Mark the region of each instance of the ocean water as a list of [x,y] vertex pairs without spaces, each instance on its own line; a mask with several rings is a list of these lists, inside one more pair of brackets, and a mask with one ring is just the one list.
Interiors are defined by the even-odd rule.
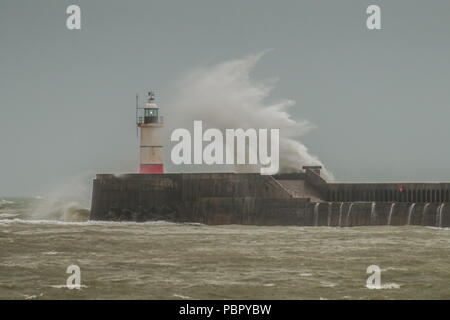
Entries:
[[[314,227],[266,227],[233,225],[227,226],[208,226],[197,224],[177,224],[160,221],[144,223],[88,222],[85,210],[72,205],[53,207],[47,216],[34,213],[42,209],[42,199],[0,198],[0,299],[450,299],[450,230],[415,226],[391,227],[387,226],[344,228]],[[71,275],[66,272],[68,265],[78,265],[81,271],[81,289],[67,289],[66,280]],[[379,289],[367,288],[367,267],[376,264],[381,270],[381,285]]]

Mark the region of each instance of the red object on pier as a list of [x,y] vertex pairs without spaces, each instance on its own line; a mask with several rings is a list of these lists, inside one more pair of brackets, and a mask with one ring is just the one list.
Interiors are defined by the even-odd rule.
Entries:
[[399,190],[401,193],[403,191],[403,187],[404,186],[400,185]]

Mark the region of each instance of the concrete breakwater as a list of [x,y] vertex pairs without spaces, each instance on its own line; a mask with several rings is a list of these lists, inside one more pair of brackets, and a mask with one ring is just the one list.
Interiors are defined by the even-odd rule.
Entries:
[[450,227],[450,206],[445,202],[344,201],[328,201],[327,197],[337,188],[335,183],[331,187],[315,172],[307,169],[305,173],[273,176],[264,176],[257,174],[212,173],[170,174],[157,175],[131,174],[118,176],[112,175],[98,175],[94,182],[91,213],[91,220],[130,221],[144,221],[159,220],[201,223],[213,225],[226,224],[315,226],[345,227],[379,225],[419,225],[441,227]]

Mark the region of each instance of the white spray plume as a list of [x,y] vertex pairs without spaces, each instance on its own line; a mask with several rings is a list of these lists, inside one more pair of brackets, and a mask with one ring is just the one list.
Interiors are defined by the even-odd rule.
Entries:
[[[250,72],[267,51],[257,54],[248,56],[242,59],[226,61],[216,65],[198,68],[187,73],[180,81],[173,97],[168,106],[170,113],[181,115],[175,120],[171,117],[165,117],[172,122],[172,126],[190,128],[195,120],[203,120],[207,126],[224,130],[230,128],[269,128],[280,128],[280,172],[291,172],[300,170],[304,165],[323,165],[319,159],[309,153],[307,147],[296,139],[314,127],[307,120],[295,121],[286,110],[296,102],[290,100],[283,100],[273,105],[265,102],[271,91],[275,82],[274,80],[258,82],[250,78]],[[333,175],[324,168],[322,176],[333,181]]]
[[92,182],[93,174],[91,173],[83,173],[65,180],[57,186],[48,194],[42,197],[37,203],[36,207],[33,208],[32,217],[33,219],[37,219],[67,221],[85,221],[89,220],[90,210]]

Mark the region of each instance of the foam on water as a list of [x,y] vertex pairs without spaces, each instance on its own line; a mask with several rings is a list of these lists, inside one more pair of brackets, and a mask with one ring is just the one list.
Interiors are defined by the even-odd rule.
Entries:
[[[11,275],[0,282],[0,298],[24,299],[24,294],[39,299],[42,292],[45,299],[100,299],[104,298],[121,299],[212,299],[320,299],[371,298],[404,299],[445,297],[446,285],[443,281],[450,264],[443,252],[448,249],[450,234],[438,228],[373,226],[369,227],[341,228],[229,226],[212,226],[158,222],[138,223],[106,222],[90,222],[76,223],[57,221],[3,220],[0,229],[4,238],[15,246],[2,246],[5,255],[0,261],[0,274]],[[83,290],[65,290],[66,269],[72,263],[81,267]],[[380,291],[366,289],[366,267],[373,263],[379,265],[382,272]],[[4,223],[9,227],[6,233]]]
[[[61,284],[63,285],[49,285],[49,287],[57,289],[67,289],[67,285],[65,284]],[[80,285],[80,288],[75,290],[81,290],[89,287],[85,285]]]
[[183,299],[192,299],[191,297],[178,294],[173,294],[173,297]]
[[[92,221],[74,222],[51,219],[34,220],[20,212],[27,209],[27,200],[14,200],[13,208],[2,209],[1,215],[17,210],[18,217],[3,216],[0,220],[1,248],[0,273],[9,276],[0,280],[0,298],[21,299],[105,298],[124,299],[209,299],[314,299],[377,298],[396,299],[445,298],[448,291],[445,281],[450,265],[447,253],[450,242],[450,228],[411,226],[372,226],[351,228],[287,226],[247,226],[241,225],[211,226],[195,223],[176,223],[161,221],[139,223]],[[66,270],[69,264],[79,264],[82,271],[83,290],[55,290],[65,288]],[[382,272],[380,291],[366,289],[366,267],[371,264],[378,264]],[[345,224],[347,209],[341,206],[342,225]]]
[[2,198],[1,200],[0,198],[0,203],[3,204],[14,204],[15,202],[10,200],[6,200]]
[[336,283],[328,282],[320,282],[321,286],[326,287],[334,287],[338,285]]
[[395,283],[384,283],[386,284],[382,284],[378,287],[370,285],[366,285],[366,286],[368,289],[383,290],[396,289],[400,289],[401,286],[399,284]]
[[204,226],[203,224],[185,223],[179,223],[164,221],[162,220],[158,221],[136,222],[99,221],[95,221],[91,220],[79,222],[73,221],[45,220],[46,219],[35,220],[15,218],[16,219],[0,219],[0,224],[21,224],[40,225],[44,225],[79,226],[132,226],[136,225],[141,226],[162,226],[181,225]]
[[16,213],[1,213],[0,216],[0,218],[12,218],[20,216],[20,214]]

